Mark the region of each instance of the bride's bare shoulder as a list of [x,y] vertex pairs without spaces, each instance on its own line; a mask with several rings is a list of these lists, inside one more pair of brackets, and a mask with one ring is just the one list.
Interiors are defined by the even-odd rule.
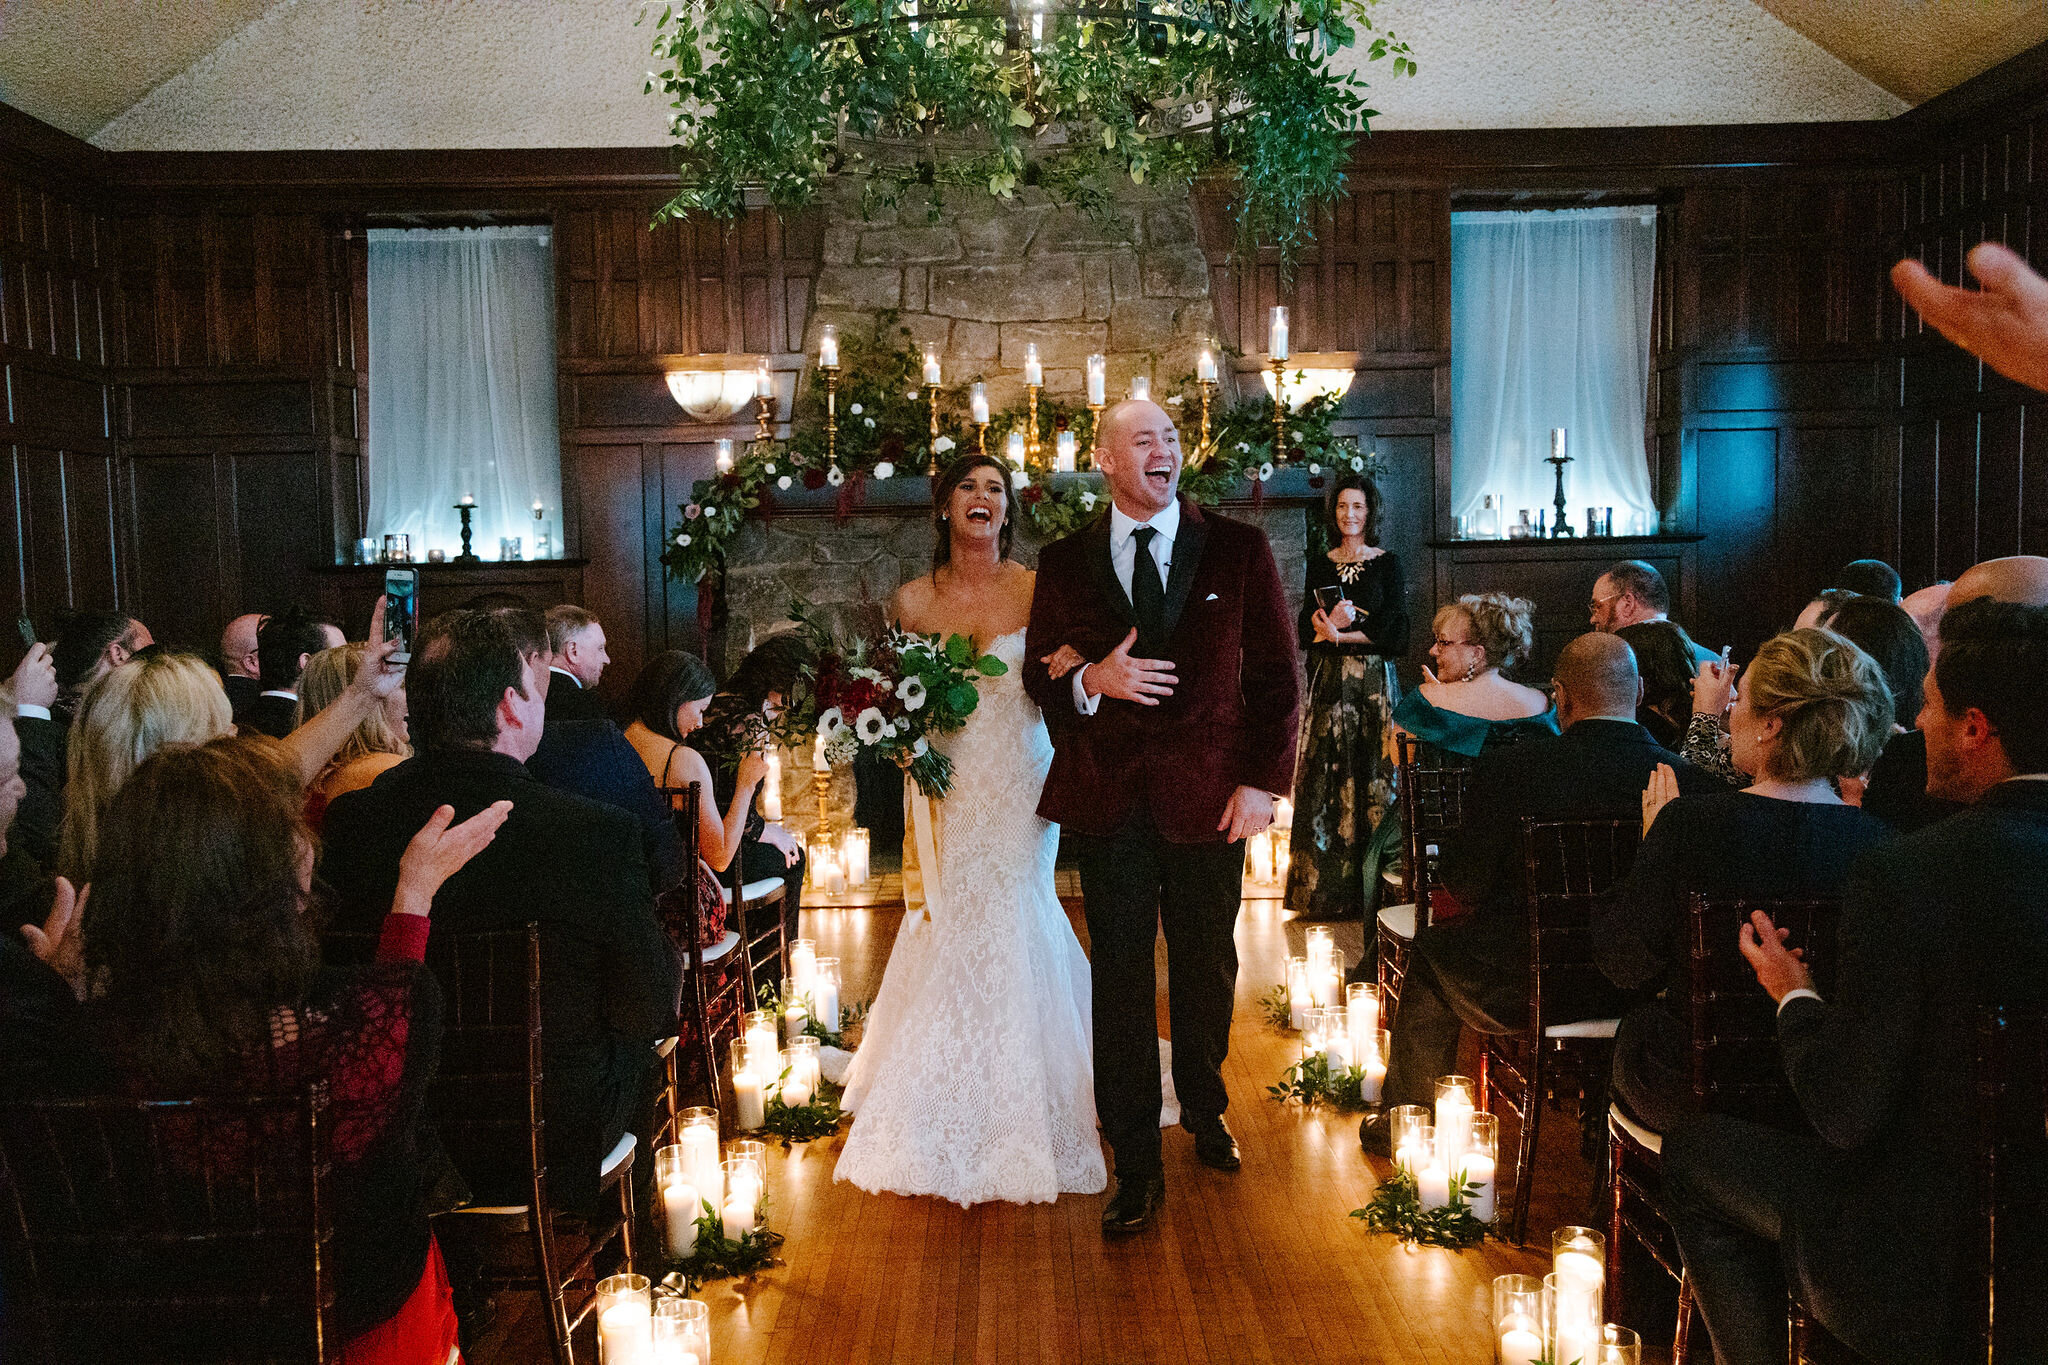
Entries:
[[921,620],[931,604],[935,586],[931,575],[924,575],[904,583],[891,598],[887,608],[890,619],[912,629],[916,629],[916,623]]

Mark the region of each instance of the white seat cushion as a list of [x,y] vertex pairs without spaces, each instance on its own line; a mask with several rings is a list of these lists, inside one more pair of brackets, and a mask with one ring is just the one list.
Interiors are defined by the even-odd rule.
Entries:
[[1400,873],[1392,868],[1383,868],[1381,872],[1382,881],[1386,885],[1397,890],[1401,887],[1404,879]]
[[1639,1145],[1654,1153],[1661,1154],[1662,1135],[1649,1129],[1632,1119],[1616,1104],[1610,1104],[1610,1118]]
[[726,930],[716,944],[703,950],[701,956],[704,963],[708,965],[720,960],[731,952],[740,943],[740,937],[736,930]]
[[[749,901],[757,900],[785,884],[781,878],[765,878],[746,883],[741,888],[742,897]],[[721,884],[721,892],[728,906],[732,900],[731,888]]]
[[678,1045],[679,1040],[677,1036],[672,1035],[657,1042],[654,1046],[654,1050],[657,1056],[667,1058],[672,1054]]
[[1561,1039],[1613,1039],[1618,1027],[1619,1019],[1594,1019],[1547,1026],[1544,1032],[1546,1037]]
[[1411,903],[1384,907],[1378,914],[1378,922],[1382,928],[1400,938],[1413,940],[1416,926],[1416,906]]
[[623,1135],[617,1144],[601,1163],[600,1172],[601,1179],[609,1178],[617,1169],[632,1157],[637,1143],[636,1136],[629,1132]]

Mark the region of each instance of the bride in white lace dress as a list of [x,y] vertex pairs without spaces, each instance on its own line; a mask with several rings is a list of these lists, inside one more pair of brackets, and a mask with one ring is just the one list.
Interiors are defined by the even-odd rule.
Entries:
[[904,586],[891,608],[905,628],[944,635],[966,634],[1009,666],[1006,674],[981,681],[978,707],[962,730],[939,742],[955,764],[952,793],[935,804],[938,867],[923,868],[927,910],[908,909],[847,1079],[843,1105],[856,1116],[834,1174],[868,1191],[937,1196],[965,1205],[988,1201],[1045,1202],[1065,1193],[1097,1193],[1107,1184],[1092,1092],[1089,966],[1054,889],[1058,829],[1034,813],[1053,752],[1041,715],[1022,687],[1023,645],[1034,575],[1006,557],[1015,510],[1006,468],[978,455],[958,461],[936,487],[943,500],[934,573]]

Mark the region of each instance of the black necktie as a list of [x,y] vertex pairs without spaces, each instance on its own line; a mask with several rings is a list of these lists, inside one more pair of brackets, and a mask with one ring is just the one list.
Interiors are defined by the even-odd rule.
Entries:
[[1163,645],[1166,605],[1164,588],[1157,563],[1149,547],[1158,533],[1154,527],[1142,526],[1133,531],[1135,551],[1132,572],[1132,600],[1141,640],[1152,646]]

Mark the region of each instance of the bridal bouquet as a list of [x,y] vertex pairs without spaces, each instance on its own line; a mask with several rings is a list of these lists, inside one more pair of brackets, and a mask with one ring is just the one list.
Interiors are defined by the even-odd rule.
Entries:
[[818,652],[808,700],[818,751],[832,765],[850,763],[861,750],[872,750],[905,770],[929,799],[943,798],[951,788],[952,762],[930,744],[931,737],[959,731],[978,704],[978,679],[1006,674],[1008,665],[993,655],[979,653],[968,636],[939,637],[890,628],[877,638],[841,644],[799,604],[791,612]]

